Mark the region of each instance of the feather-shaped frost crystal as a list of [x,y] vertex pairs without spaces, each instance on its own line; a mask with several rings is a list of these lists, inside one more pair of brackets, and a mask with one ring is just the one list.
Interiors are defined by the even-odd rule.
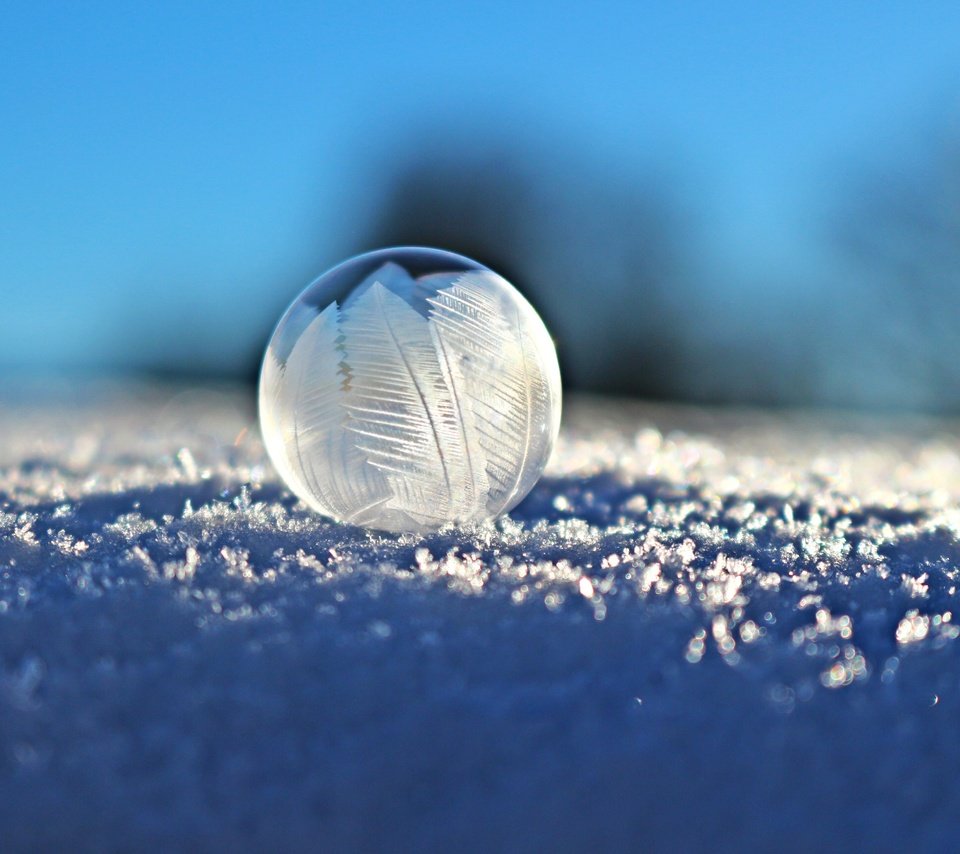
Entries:
[[402,248],[366,253],[341,264],[309,285],[283,316],[267,348],[260,379],[259,400],[261,428],[272,461],[291,491],[315,510],[336,520],[394,532],[428,532],[450,524],[468,524],[492,518],[513,508],[537,482],[547,462],[559,429],[561,402],[560,376],[553,342],[537,313],[504,278],[467,258],[435,249]]

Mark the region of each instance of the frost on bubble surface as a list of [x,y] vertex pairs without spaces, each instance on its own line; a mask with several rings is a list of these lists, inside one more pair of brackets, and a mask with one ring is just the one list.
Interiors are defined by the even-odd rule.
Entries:
[[[260,421],[272,460],[293,491],[315,510],[341,521],[392,531],[431,531],[451,523],[476,523],[508,511],[529,492],[547,463],[559,426],[561,392],[555,350],[541,320],[525,300],[500,276],[457,256],[426,250],[383,250],[342,265],[310,286],[284,316],[266,352],[260,383]],[[429,271],[413,276],[404,265],[408,260]]]

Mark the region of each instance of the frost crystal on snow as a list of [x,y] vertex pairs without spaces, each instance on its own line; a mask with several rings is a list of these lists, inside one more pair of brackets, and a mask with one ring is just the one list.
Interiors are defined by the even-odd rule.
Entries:
[[[606,400],[572,400],[548,470],[523,501],[496,522],[416,536],[392,536],[332,523],[291,497],[267,461],[245,390],[79,387],[74,404],[0,398],[0,817],[6,851],[63,849],[80,837],[99,850],[157,848],[190,849],[247,834],[250,848],[302,848],[304,838],[334,849],[450,849],[469,837],[477,848],[504,848],[504,837],[489,815],[514,815],[540,848],[594,850],[808,847],[828,848],[858,821],[881,842],[860,848],[942,848],[960,810],[958,720],[960,704],[960,437],[949,422],[883,424],[819,416],[715,412]],[[289,362],[293,348],[280,338],[277,359]],[[312,309],[292,328],[305,330],[318,314]]]
[[338,520],[390,531],[427,532],[451,523],[471,523],[493,518],[515,506],[530,490],[544,469],[559,428],[561,390],[555,351],[544,325],[530,305],[503,278],[463,258],[434,250],[383,250],[348,261],[311,284],[285,314],[268,346],[260,381],[260,420],[271,459],[292,491],[315,510]]

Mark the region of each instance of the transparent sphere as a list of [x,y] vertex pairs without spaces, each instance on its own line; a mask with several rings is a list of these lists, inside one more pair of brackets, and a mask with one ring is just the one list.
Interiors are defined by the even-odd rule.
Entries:
[[394,248],[367,253],[342,263],[309,285],[284,314],[267,347],[260,379],[259,402],[261,428],[270,458],[291,490],[315,510],[337,520],[388,531],[429,532],[443,526],[492,518],[516,505],[539,480],[559,430],[561,403],[560,377],[554,345],[537,312],[504,278],[468,258],[430,248]]

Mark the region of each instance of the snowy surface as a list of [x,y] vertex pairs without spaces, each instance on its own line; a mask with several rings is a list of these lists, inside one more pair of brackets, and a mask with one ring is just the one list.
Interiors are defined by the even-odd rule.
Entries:
[[945,848],[960,815],[960,630],[960,446],[956,424],[704,412],[606,401],[573,401],[549,473],[511,517],[485,529],[397,539],[327,523],[290,498],[267,463],[254,425],[251,394],[77,387],[41,395],[7,391],[0,413],[0,844],[5,851],[63,847],[72,840],[89,849],[310,850],[371,849],[710,850],[852,844],[877,850]]

